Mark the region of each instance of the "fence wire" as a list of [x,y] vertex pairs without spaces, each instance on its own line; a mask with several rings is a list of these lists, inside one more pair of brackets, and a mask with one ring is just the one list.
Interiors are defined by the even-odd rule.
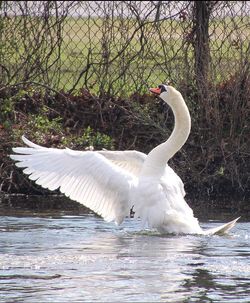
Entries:
[[87,89],[99,94],[127,95],[135,92],[142,93],[147,89],[147,85],[153,85],[168,81],[187,86],[194,83],[201,89],[209,87],[210,83],[221,83],[233,77],[236,73],[249,72],[250,32],[250,1],[82,1],[0,1],[0,37],[1,41],[0,54],[0,85],[5,86],[29,82],[39,83],[57,90],[73,91],[81,89]]

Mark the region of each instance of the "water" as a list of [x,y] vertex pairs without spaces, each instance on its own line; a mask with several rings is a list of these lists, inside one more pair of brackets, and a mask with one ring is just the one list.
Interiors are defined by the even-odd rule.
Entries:
[[[184,236],[162,235],[148,231],[140,232],[139,224],[129,218],[120,228],[106,222],[91,213],[79,215],[51,214],[27,214],[0,216],[0,302],[144,302],[250,302],[250,245],[249,236],[250,222],[239,222],[228,236],[196,236],[190,235]],[[210,228],[222,223],[217,221],[208,221],[201,223],[204,228]]]

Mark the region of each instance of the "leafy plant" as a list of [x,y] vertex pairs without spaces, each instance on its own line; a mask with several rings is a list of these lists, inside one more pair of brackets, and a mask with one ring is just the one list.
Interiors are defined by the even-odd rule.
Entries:
[[62,131],[61,117],[57,117],[52,120],[51,120],[46,116],[42,114],[38,115],[31,115],[29,119],[28,126],[37,131],[39,131],[46,134],[50,132],[52,132],[61,133]]
[[93,130],[89,125],[86,129],[85,128],[82,134],[80,134],[74,135],[63,138],[62,142],[64,146],[69,146],[72,148],[77,148],[82,147],[92,149],[92,148],[97,150],[103,148],[111,150],[114,149],[114,140],[109,136]]

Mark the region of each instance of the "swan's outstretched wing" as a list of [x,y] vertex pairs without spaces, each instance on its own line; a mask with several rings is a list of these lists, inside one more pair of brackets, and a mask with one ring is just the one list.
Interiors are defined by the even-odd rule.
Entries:
[[121,168],[138,177],[144,162],[147,156],[146,154],[134,150],[124,151],[107,151],[103,150],[105,151],[98,151],[98,153],[102,155],[112,162],[113,163]]
[[[130,173],[137,177],[138,176],[140,172],[147,155],[141,152],[135,151],[137,150],[117,151],[102,150],[100,151],[95,151],[95,153],[97,153],[103,156],[113,163],[114,164]],[[43,149],[47,149],[30,141],[22,135],[22,139],[24,143],[30,147],[34,148]],[[72,150],[72,152],[82,154],[82,151],[74,151]],[[67,149],[67,150],[71,150],[72,149]]]
[[59,149],[42,147],[31,142],[23,137],[23,141],[30,147],[18,147],[12,149],[17,154],[9,156],[14,160],[17,161],[16,166],[24,168],[24,173],[28,174],[30,179],[43,187],[51,190],[60,189],[60,191],[73,200],[80,202],[100,215],[107,221],[115,221],[118,225],[122,222],[125,216],[128,215],[131,206],[129,202],[131,188],[134,183],[136,178],[131,174],[119,167],[115,165],[101,154],[97,152],[87,151],[81,152],[68,149]]

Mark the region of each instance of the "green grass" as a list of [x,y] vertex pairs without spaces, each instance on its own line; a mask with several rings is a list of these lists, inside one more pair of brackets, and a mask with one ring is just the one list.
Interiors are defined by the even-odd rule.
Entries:
[[[86,82],[93,92],[99,93],[100,86],[107,90],[111,87],[111,92],[116,93],[128,94],[137,90],[146,91],[147,87],[140,84],[145,81],[150,85],[157,84],[168,79],[177,82],[193,76],[192,62],[194,61],[194,53],[192,47],[185,40],[191,29],[190,25],[187,21],[165,20],[157,27],[152,23],[147,24],[143,29],[143,34],[138,30],[120,57],[112,61],[133,34],[136,28],[135,20],[123,19],[116,18],[108,22],[100,18],[87,19],[86,18],[65,18],[62,28],[62,43],[60,49],[60,60],[49,70],[47,79],[43,76],[42,71],[46,66],[41,65],[41,75],[31,80],[46,81],[54,88],[67,90],[71,89],[78,78],[79,74],[86,65],[88,61],[92,64],[89,69]],[[43,41],[38,53],[32,55],[28,64],[20,68],[29,55],[29,51],[36,46],[36,33],[41,29],[43,20],[37,17],[31,17],[27,18],[26,32],[24,34],[24,17],[13,17],[4,20],[3,30],[7,33],[4,37],[0,53],[5,63],[12,74],[20,67],[19,73],[13,79],[13,83],[22,80],[24,70],[32,69],[32,65],[40,60],[50,52],[50,41]],[[246,26],[249,18],[235,18],[233,23],[230,18],[211,21],[210,30],[210,45],[212,68],[216,70],[215,81],[221,81],[232,73],[232,66],[237,64],[246,54],[250,33]],[[52,64],[58,54],[54,51],[48,61],[48,65]],[[78,89],[85,86],[84,76],[76,87]],[[52,32],[52,38],[56,40],[56,31]],[[140,39],[144,45],[142,51],[138,53],[141,48]],[[108,65],[104,68],[105,59]],[[51,24],[56,20],[51,19]],[[105,28],[109,28],[108,33]],[[123,74],[119,79],[119,74]],[[26,43],[29,39],[30,44]]]

